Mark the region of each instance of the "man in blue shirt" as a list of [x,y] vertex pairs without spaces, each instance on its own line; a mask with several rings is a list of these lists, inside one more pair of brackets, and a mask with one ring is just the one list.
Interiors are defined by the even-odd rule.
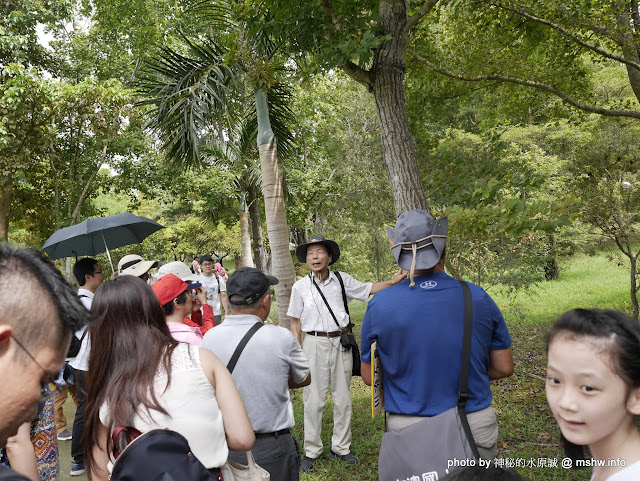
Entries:
[[[464,310],[462,288],[457,280],[445,273],[445,249],[448,227],[447,218],[436,219],[425,210],[414,210],[400,215],[395,229],[387,228],[392,251],[399,266],[409,272],[409,278],[376,294],[369,303],[364,319],[361,333],[362,347],[362,376],[365,383],[371,384],[371,344],[376,341],[381,363],[386,412],[390,413],[388,425],[390,430],[397,430],[431,416],[436,415],[456,406],[460,379]],[[495,413],[491,405],[490,381],[510,376],[514,372],[510,336],[500,310],[488,294],[478,286],[468,283],[472,295],[473,311],[473,329],[468,384],[469,398],[466,409],[470,427],[481,457],[492,460],[496,456],[498,431]]]

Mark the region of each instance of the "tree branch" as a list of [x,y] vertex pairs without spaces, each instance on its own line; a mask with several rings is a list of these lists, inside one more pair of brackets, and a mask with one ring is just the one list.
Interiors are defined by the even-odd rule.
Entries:
[[95,168],[86,182],[82,192],[77,201],[73,212],[70,217],[71,225],[76,223],[79,221],[81,208],[84,201],[87,195],[90,186],[93,181],[98,173],[105,159],[106,161],[107,144],[105,144],[100,157]]
[[616,117],[626,117],[640,119],[640,111],[626,110],[607,109],[590,105],[577,101],[564,92],[551,85],[533,81],[498,75],[483,75],[470,77],[454,73],[439,67],[412,51],[408,51],[414,60],[424,64],[431,69],[441,74],[451,78],[468,82],[489,81],[512,83],[537,89],[554,95],[560,98],[567,103],[581,110],[605,116]]
[[416,12],[411,16],[410,16],[408,20],[405,29],[406,34],[426,15],[435,7],[439,0],[427,0],[427,2]]
[[348,62],[340,66],[351,78],[360,83],[366,86],[369,92],[372,92],[373,88],[373,84],[370,72],[358,66],[352,62]]
[[537,17],[514,7],[505,6],[499,3],[490,3],[494,6],[517,14],[529,20],[549,27],[559,32],[579,45],[596,53],[602,56],[625,64],[636,69],[640,70],[640,64],[626,59],[625,58],[600,48],[594,44],[588,43],[559,25],[545,19]]

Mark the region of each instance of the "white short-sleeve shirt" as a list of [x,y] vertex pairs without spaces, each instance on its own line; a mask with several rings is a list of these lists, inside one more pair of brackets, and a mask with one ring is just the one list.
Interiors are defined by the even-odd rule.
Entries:
[[[313,284],[314,279],[324,295],[341,327],[346,327],[349,322],[349,317],[346,313],[340,284],[334,272],[330,272],[329,277],[324,283],[320,283],[316,278],[312,279],[311,274],[295,282],[293,286],[288,312],[289,316],[300,319],[302,331],[306,332],[313,331],[329,332],[339,330],[318,290]],[[343,272],[339,272],[343,280],[348,303],[354,299],[366,302],[371,293],[372,283],[364,283]]]
[[221,315],[221,304],[220,295],[218,291],[222,292],[226,292],[226,283],[223,277],[214,275],[210,277],[204,276],[205,275],[200,276],[199,280],[207,292],[207,303],[212,306],[215,315]]

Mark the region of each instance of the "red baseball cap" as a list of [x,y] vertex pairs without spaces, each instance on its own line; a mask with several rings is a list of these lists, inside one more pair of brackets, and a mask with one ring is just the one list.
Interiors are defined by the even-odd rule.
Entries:
[[201,283],[196,283],[188,284],[173,274],[166,274],[151,286],[154,292],[158,298],[162,306],[171,302],[187,290],[200,287]]

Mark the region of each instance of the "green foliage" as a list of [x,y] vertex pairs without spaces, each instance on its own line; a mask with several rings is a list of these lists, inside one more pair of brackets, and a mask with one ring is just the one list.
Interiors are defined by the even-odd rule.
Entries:
[[55,23],[64,20],[69,13],[70,2],[66,0],[4,0],[0,7],[0,81],[4,81],[6,72],[3,71],[9,64],[16,63],[25,67],[44,68],[50,61],[49,55],[45,48],[38,43],[38,35],[37,28],[38,24],[46,25]]
[[286,160],[286,185],[290,201],[288,205],[288,216],[297,243],[306,241],[307,235],[321,234],[338,242],[344,253],[337,267],[350,273],[361,279],[383,280],[389,277],[394,265],[382,226],[393,221],[394,213],[391,194],[383,164],[375,106],[371,97],[364,88],[352,82],[342,74],[336,73],[323,77],[314,77],[297,89],[294,107],[298,117],[299,156]]
[[[554,115],[566,115],[566,106],[560,105],[563,101],[585,111],[638,117],[638,69],[637,40],[634,33],[633,7],[617,1],[593,2],[573,2],[569,5],[556,2],[503,0],[496,2],[463,0],[454,2],[442,2],[432,22],[421,22],[412,34],[410,48],[422,57],[422,67],[451,78],[436,80],[449,93],[464,91],[474,99],[478,95],[472,91],[482,90],[488,115],[497,121],[520,110],[520,121],[542,121]],[[593,72],[602,70],[619,79],[626,89],[613,91],[609,82],[600,82]],[[435,97],[442,97],[444,92],[436,90]]]
[[381,34],[378,13],[378,2],[372,0],[340,1],[323,4],[319,2],[292,2],[288,0],[269,0],[261,3],[251,2],[239,3],[239,8],[250,35],[259,29],[264,30],[268,35],[292,46],[291,51],[300,65],[309,66],[309,62],[318,67],[330,69],[352,61],[362,67],[370,64],[374,49],[380,46],[387,37]]
[[225,124],[227,93],[235,79],[231,69],[224,64],[224,53],[212,38],[205,38],[202,42],[196,43],[184,37],[184,42],[190,57],[164,46],[159,55],[148,62],[145,69],[138,75],[137,88],[146,99],[140,104],[154,106],[150,114],[151,122],[150,126],[162,141],[162,149],[166,151],[167,159],[179,166],[194,167],[200,164],[200,147],[206,134],[217,127],[217,123]]
[[448,249],[448,264],[454,274],[484,285],[503,283],[514,287],[544,280],[546,258],[551,248],[549,235],[568,223],[572,215],[577,212],[577,207],[561,188],[567,178],[562,175],[560,162],[537,148],[524,149],[515,143],[506,143],[497,137],[487,138],[451,129],[440,141],[431,158],[431,175],[425,177],[425,182],[433,200],[449,218],[450,226]]

